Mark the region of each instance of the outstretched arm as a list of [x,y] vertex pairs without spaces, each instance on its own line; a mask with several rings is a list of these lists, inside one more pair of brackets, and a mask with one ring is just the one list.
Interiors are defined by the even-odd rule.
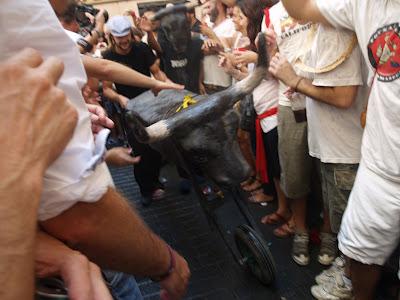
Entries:
[[168,82],[162,82],[144,75],[130,68],[118,63],[109,60],[103,59],[99,59],[93,58],[89,56],[82,56],[82,60],[86,71],[89,77],[93,77],[97,78],[101,80],[105,80],[117,83],[122,84],[146,88],[152,89],[156,95],[160,90],[165,89],[183,89],[183,86],[174,83]]
[[282,0],[282,3],[285,7],[290,16],[298,20],[307,21],[318,23],[330,24],[322,14],[319,9],[315,1],[316,0]]

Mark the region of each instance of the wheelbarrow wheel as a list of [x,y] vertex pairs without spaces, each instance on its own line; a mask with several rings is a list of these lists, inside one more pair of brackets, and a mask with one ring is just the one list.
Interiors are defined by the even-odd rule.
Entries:
[[265,241],[257,232],[248,225],[243,224],[236,228],[234,236],[237,248],[240,254],[239,264],[249,271],[264,285],[269,285],[274,282],[276,270],[275,264],[273,258]]

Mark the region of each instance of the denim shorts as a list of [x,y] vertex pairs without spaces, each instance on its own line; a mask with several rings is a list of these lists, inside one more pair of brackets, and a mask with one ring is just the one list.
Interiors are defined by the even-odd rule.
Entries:
[[102,270],[103,276],[105,279],[108,287],[111,293],[114,300],[142,300],[143,298],[139,288],[135,279],[132,275],[129,275],[124,273],[106,270]]

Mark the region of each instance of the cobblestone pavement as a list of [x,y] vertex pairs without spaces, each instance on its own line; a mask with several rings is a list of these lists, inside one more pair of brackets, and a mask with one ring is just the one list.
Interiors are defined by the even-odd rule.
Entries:
[[[180,195],[178,188],[178,179],[174,168],[167,165],[163,170],[163,176],[167,178],[166,189],[167,195],[166,199],[154,203],[148,207],[143,207],[140,203],[140,193],[133,176],[133,171],[131,167],[119,168],[110,168],[112,173],[116,186],[133,204],[150,227],[188,260],[192,274],[186,299],[197,299],[220,300],[241,299],[246,300],[255,299],[285,299],[290,300],[313,299],[310,293],[310,288],[314,283],[314,278],[322,269],[316,259],[318,248],[312,244],[312,259],[309,267],[299,267],[290,259],[291,239],[276,239],[272,234],[273,228],[260,224],[260,228],[269,245],[277,267],[277,277],[276,284],[271,287],[262,286],[254,277],[241,269],[217,231],[210,226],[196,196],[193,192],[188,195]],[[159,299],[159,286],[148,279],[138,279],[140,288],[146,300]],[[271,212],[275,209],[275,204],[271,204],[266,207],[251,204],[250,207],[256,221],[264,215]],[[224,226],[238,222],[230,209],[226,209],[218,214],[218,222]]]

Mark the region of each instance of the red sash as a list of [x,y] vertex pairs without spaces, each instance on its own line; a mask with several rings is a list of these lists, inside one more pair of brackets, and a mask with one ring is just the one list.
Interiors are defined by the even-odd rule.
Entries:
[[259,176],[262,183],[269,183],[268,171],[267,166],[267,159],[263,139],[262,133],[261,120],[271,116],[276,115],[278,111],[277,107],[265,111],[263,114],[257,116],[255,123],[256,131],[256,171]]
[[268,28],[270,24],[270,18],[269,9],[267,6],[264,10],[265,20],[266,27]]

